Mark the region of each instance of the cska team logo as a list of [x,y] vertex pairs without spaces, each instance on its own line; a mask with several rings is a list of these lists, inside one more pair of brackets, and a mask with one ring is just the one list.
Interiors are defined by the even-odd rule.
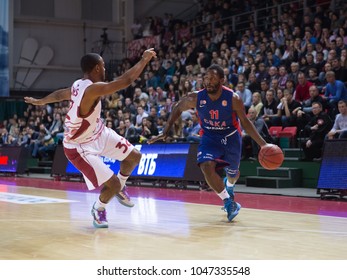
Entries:
[[226,107],[227,105],[227,101],[225,100],[222,101],[222,106]]

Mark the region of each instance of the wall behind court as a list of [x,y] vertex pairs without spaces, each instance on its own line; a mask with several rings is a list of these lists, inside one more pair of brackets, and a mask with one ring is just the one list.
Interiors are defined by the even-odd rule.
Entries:
[[[26,38],[31,37],[38,41],[38,48],[48,46],[53,50],[54,56],[47,66],[43,67],[43,71],[34,83],[30,86],[29,90],[41,91],[45,91],[68,86],[81,75],[79,67],[79,62],[82,55],[90,51],[99,52],[104,48],[104,57],[105,61],[114,60],[120,60],[125,57],[126,52],[125,47],[127,41],[131,40],[130,27],[134,20],[134,15],[147,16],[161,16],[169,11],[175,15],[182,13],[187,7],[191,7],[194,1],[185,1],[181,0],[169,1],[154,0],[150,1],[136,0],[63,0],[13,0],[12,10],[10,12],[13,19],[13,36],[11,36],[10,73],[11,71],[10,90],[14,89],[16,74],[21,67],[20,60],[23,44]],[[108,38],[111,42],[105,47],[103,40],[103,28],[107,28]],[[18,90],[28,90],[23,87]]]

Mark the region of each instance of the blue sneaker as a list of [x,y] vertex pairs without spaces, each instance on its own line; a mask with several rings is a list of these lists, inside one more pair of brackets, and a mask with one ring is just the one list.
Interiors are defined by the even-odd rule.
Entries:
[[93,217],[93,224],[95,228],[108,228],[108,222],[106,216],[106,212],[105,208],[101,208],[97,209],[94,207],[95,206],[95,202],[93,206],[91,212],[91,213]]
[[230,187],[231,186],[227,186],[227,177],[225,177],[224,180],[224,184],[227,191],[231,198],[234,199],[234,191],[235,183],[234,185]]
[[227,217],[229,221],[231,221],[238,215],[240,208],[241,210],[241,205],[230,198],[226,198],[228,199],[224,199],[224,209],[227,213]]

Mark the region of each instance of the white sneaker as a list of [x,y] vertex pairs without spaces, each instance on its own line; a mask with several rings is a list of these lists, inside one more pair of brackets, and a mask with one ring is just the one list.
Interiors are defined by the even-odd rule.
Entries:
[[127,192],[126,189],[126,187],[124,187],[116,196],[117,200],[118,198],[119,203],[123,205],[123,206],[130,207],[134,207],[134,203],[131,201],[130,197]]
[[99,228],[108,228],[108,222],[106,216],[106,212],[105,208],[101,208],[97,209],[94,207],[95,206],[95,202],[93,206],[91,212],[91,213],[94,219],[93,222],[94,227]]

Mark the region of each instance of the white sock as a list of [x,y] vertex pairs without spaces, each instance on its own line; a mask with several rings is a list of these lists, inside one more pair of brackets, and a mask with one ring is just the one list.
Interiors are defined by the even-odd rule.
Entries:
[[123,189],[127,180],[129,177],[130,176],[125,176],[120,173],[120,170],[117,175],[117,177],[120,181],[121,187],[121,189]]
[[221,193],[217,194],[222,200],[229,198],[230,198],[230,196],[226,190],[225,188]]
[[227,180],[226,185],[228,187],[234,187],[235,185],[235,183],[233,184],[230,183],[229,180]]
[[105,209],[107,204],[100,201],[100,199],[98,198],[95,203],[94,206],[95,209],[104,208]]

